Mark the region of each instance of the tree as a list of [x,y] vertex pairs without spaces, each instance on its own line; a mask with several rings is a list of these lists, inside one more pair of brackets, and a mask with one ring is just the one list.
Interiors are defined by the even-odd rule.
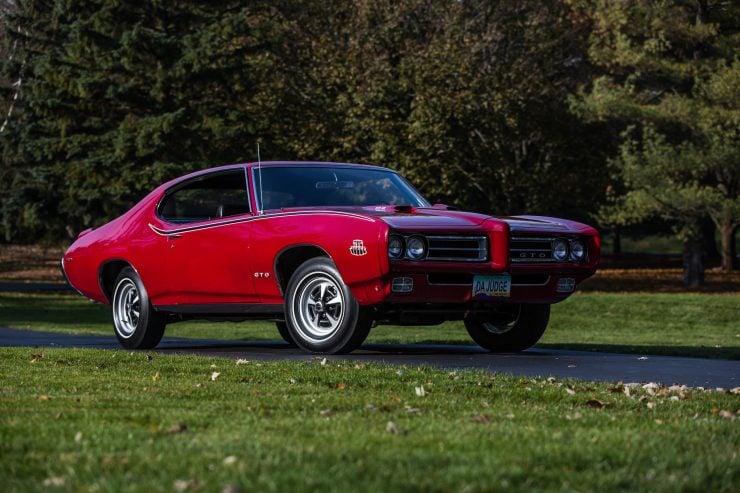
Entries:
[[263,55],[281,36],[270,14],[269,3],[251,2],[248,8],[235,1],[206,5],[199,2],[154,3],[142,1],[92,0],[81,2],[28,0],[17,3],[18,11],[10,16],[9,33],[22,55],[6,64],[5,73],[23,79],[18,118],[11,119],[3,134],[3,189],[10,192],[0,209],[5,237],[20,240],[49,236],[59,238],[66,229],[73,233],[116,216],[158,182],[209,164],[242,160],[254,154],[253,145],[270,121],[269,102],[259,96],[270,71],[268,59]]
[[740,65],[737,60],[738,44],[737,28],[740,12],[732,2],[682,1],[640,2],[585,2],[581,6],[592,13],[594,28],[590,39],[589,58],[603,73],[573,101],[573,108],[587,120],[608,121],[616,128],[623,128],[620,154],[610,162],[625,181],[626,191],[614,197],[613,205],[606,214],[613,222],[622,224],[657,216],[673,221],[676,233],[685,243],[685,283],[695,287],[703,282],[701,222],[708,214],[721,232],[724,269],[732,269],[734,233],[740,223],[740,157],[738,153],[740,132]]
[[290,119],[281,133],[289,138],[285,145],[303,159],[353,159],[390,166],[402,171],[431,198],[480,211],[561,213],[586,218],[584,212],[603,199],[604,179],[601,137],[569,112],[567,96],[586,75],[581,48],[588,32],[567,5],[524,1],[511,2],[423,0],[405,2],[357,0],[353,2],[302,2],[302,9],[282,13],[297,29],[289,33],[283,59],[290,59],[295,75],[286,78],[295,107],[283,109]]

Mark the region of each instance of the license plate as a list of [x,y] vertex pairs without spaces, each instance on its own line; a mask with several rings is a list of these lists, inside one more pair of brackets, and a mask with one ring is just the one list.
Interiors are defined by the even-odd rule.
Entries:
[[511,291],[511,275],[505,275],[490,276],[474,275],[472,287],[472,295],[473,299],[484,299],[510,297]]

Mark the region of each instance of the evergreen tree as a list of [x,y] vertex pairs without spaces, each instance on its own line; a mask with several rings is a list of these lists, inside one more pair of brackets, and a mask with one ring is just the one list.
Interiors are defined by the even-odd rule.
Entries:
[[10,120],[3,134],[3,187],[11,194],[2,204],[1,215],[6,238],[23,231],[28,239],[43,234],[57,238],[64,228],[73,233],[119,214],[154,185],[183,172],[219,163],[241,160],[253,155],[254,143],[266,127],[265,102],[257,97],[270,70],[263,53],[280,38],[265,7],[254,1],[246,8],[239,2],[184,2],[166,3],[124,0],[48,1],[31,0],[18,2],[18,12],[11,15],[10,36],[19,41],[24,55],[6,66],[6,73],[23,79],[18,116]]
[[673,222],[677,235],[685,242],[685,282],[693,287],[703,283],[702,240],[702,221],[708,214],[721,232],[723,269],[733,268],[735,233],[740,223],[740,64],[738,60],[740,9],[734,2],[682,1],[641,2],[583,2],[583,8],[593,16],[594,26],[590,42],[589,59],[604,73],[574,101],[574,108],[587,119],[606,121],[623,130],[620,153],[611,163],[624,179],[626,193],[615,196],[613,206],[606,214],[614,222],[624,224],[658,216]]

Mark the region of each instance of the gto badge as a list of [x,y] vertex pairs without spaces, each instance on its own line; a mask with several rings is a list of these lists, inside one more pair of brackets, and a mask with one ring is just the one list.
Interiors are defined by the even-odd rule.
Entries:
[[363,256],[367,254],[367,250],[363,243],[363,240],[353,240],[353,245],[349,249],[351,254],[355,256]]

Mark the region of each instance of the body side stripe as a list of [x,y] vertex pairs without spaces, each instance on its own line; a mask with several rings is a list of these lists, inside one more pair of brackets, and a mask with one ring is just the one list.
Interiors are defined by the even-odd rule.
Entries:
[[272,214],[248,217],[244,217],[222,221],[217,223],[204,224],[196,226],[184,227],[171,230],[165,230],[157,227],[149,222],[149,226],[157,235],[166,236],[177,234],[181,234],[224,226],[267,219],[288,217],[318,215],[333,215],[349,217],[364,220],[375,223],[376,219],[362,215],[335,211],[306,211],[304,212],[292,212]]

